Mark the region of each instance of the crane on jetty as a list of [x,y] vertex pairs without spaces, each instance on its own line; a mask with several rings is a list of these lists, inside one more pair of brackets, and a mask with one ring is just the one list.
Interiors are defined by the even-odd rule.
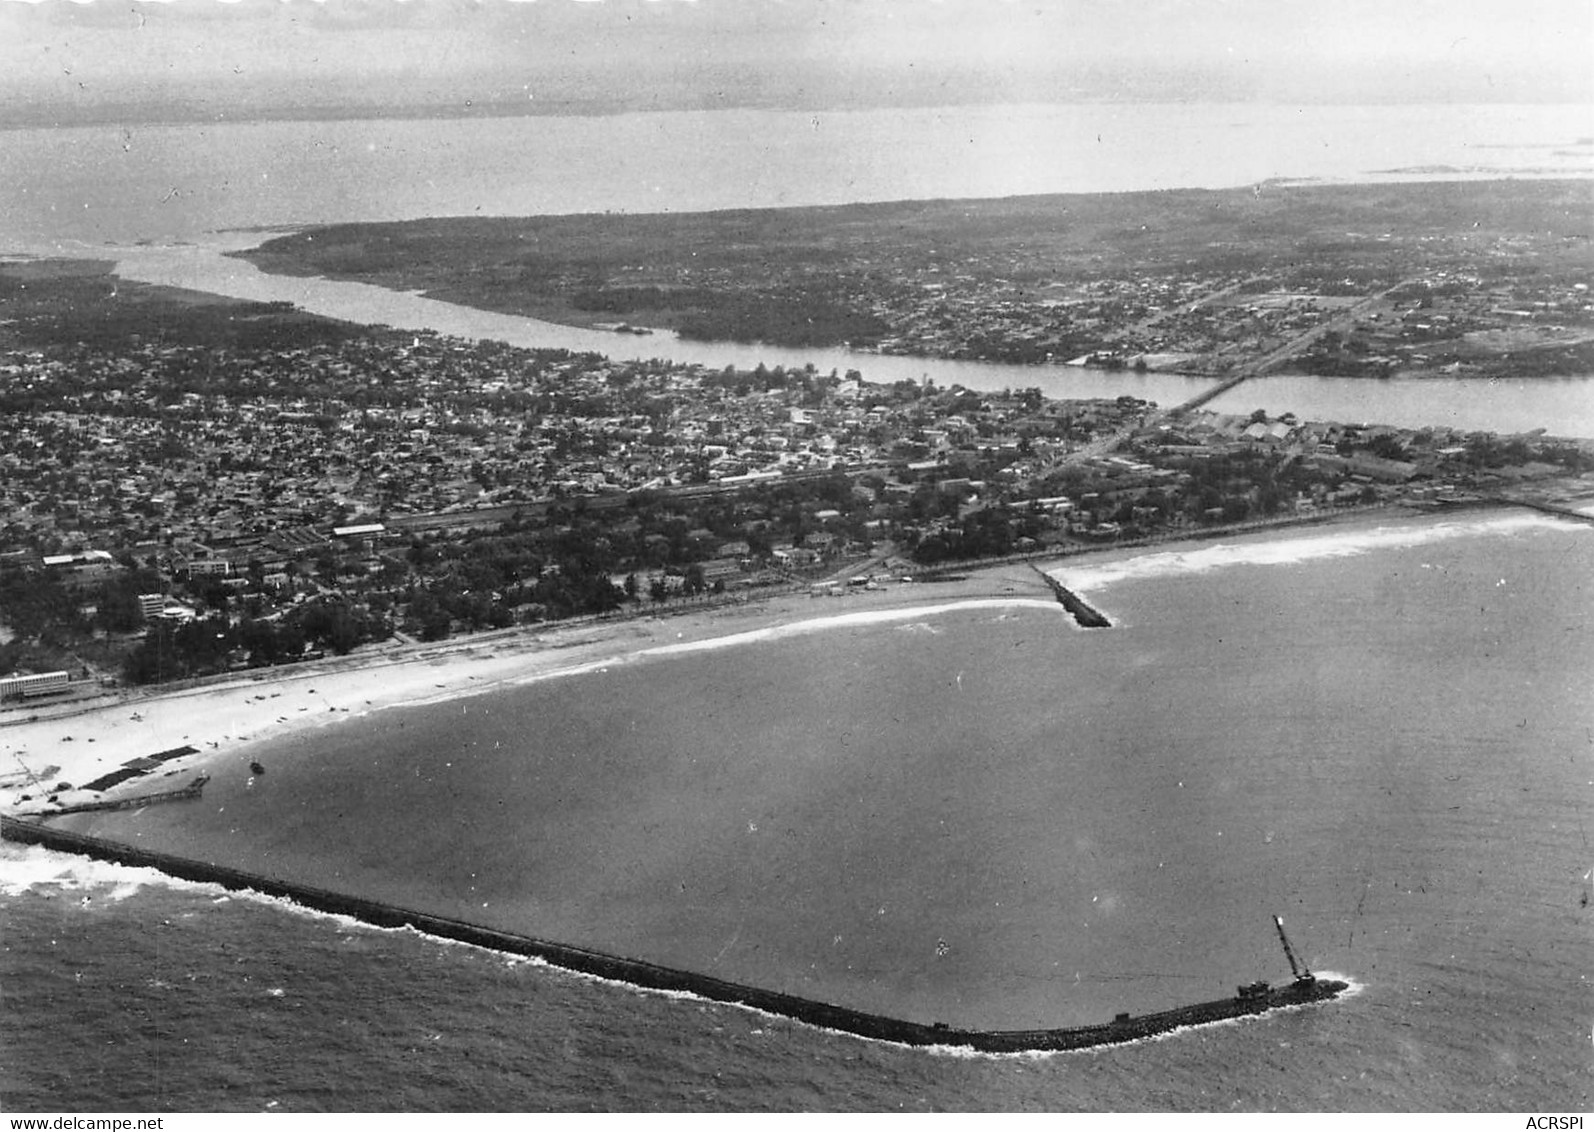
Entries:
[[86,835],[0,814],[0,840],[36,845],[126,865],[156,868],[172,876],[287,899],[308,908],[344,915],[384,928],[405,927],[438,937],[540,959],[554,966],[642,988],[691,994],[866,1038],[919,1047],[958,1047],[993,1053],[1071,1050],[1138,1041],[1194,1026],[1265,1014],[1276,1009],[1332,1000],[1349,989],[1349,984],[1337,978],[1318,979],[1302,969],[1285,940],[1296,980],[1276,988],[1264,981],[1241,986],[1235,996],[1134,1016],[1121,1012],[1110,1022],[1033,1030],[978,1030],[886,1016],[745,984],[734,983],[701,973],[517,934],[416,910]]
[[1275,926],[1296,982],[1313,981],[1315,978],[1304,963],[1300,963],[1288,939],[1283,926],[1281,917],[1274,915]]

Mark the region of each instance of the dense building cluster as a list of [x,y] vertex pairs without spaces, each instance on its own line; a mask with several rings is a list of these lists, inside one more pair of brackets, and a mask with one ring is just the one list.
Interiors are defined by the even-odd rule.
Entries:
[[[285,320],[290,335],[193,334],[18,343],[0,358],[0,671],[64,671],[146,682],[286,661],[389,639],[436,640],[455,632],[648,607],[695,597],[1016,554],[1061,552],[1219,525],[1317,515],[1331,508],[1394,500],[1430,505],[1459,501],[1487,481],[1585,472],[1594,462],[1581,446],[1540,438],[1508,438],[1173,410],[1134,398],[1060,402],[1031,389],[984,392],[924,383],[869,384],[856,372],[708,367],[542,351],[383,330],[311,325],[285,311],[221,308],[206,316],[221,323]],[[1392,294],[1404,313],[1457,320],[1451,294]],[[1314,308],[1291,301],[1278,308],[1297,341],[1317,345]],[[1525,306],[1529,319],[1565,310]]]

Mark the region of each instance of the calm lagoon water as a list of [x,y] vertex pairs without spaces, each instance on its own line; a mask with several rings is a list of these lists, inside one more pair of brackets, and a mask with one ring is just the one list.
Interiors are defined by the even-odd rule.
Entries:
[[1242,186],[1271,179],[1410,180],[1428,177],[1586,175],[1594,171],[1594,152],[1576,143],[1591,133],[1591,107],[1555,105],[1322,105],[1090,103],[815,112],[734,110],[581,117],[198,123],[0,131],[5,244],[27,249],[190,239],[217,229],[460,215],[528,215],[606,211],[653,212],[1050,193]]

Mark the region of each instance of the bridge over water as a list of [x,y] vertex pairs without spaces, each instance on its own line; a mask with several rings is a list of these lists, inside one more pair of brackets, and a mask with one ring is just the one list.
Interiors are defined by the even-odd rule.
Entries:
[[1136,433],[1161,421],[1176,419],[1206,405],[1252,378],[1264,374],[1301,353],[1327,334],[1349,326],[1370,307],[1384,300],[1390,294],[1414,279],[1402,279],[1391,286],[1361,299],[1319,324],[1295,336],[1260,356],[1238,366],[1229,377],[1180,404],[1153,414],[1138,424],[1117,430],[1061,458],[1053,467],[1063,467],[1109,454]]

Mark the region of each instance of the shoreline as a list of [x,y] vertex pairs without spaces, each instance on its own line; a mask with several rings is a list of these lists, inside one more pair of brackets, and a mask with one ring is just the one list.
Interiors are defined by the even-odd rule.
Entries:
[[[1052,575],[1072,564],[1211,546],[1216,538],[1270,539],[1287,532],[1433,522],[1437,515],[1381,509],[1131,547],[1104,546],[1081,554],[1036,556],[1023,561],[967,564],[945,581],[915,581],[828,599],[793,591],[700,609],[663,609],[654,615],[535,629],[516,627],[435,643],[393,646],[280,668],[263,668],[214,678],[197,686],[124,694],[53,714],[45,704],[24,716],[0,717],[0,814],[38,814],[52,795],[63,806],[171,789],[221,751],[234,757],[262,743],[396,706],[444,702],[477,693],[655,659],[682,651],[733,646],[742,641],[921,615],[967,605],[1034,603],[1055,606],[1062,624],[1074,629],[1073,620],[1056,598]],[[133,761],[186,744],[196,751],[98,794],[82,786]],[[29,778],[56,767],[45,781]]]
[[[1270,532],[1193,552],[1091,556],[1121,561],[1064,568],[1064,580],[1123,618],[1105,637],[1076,630],[1056,603],[1013,594],[984,597],[1013,608],[927,616],[926,605],[976,599],[1015,579],[992,572],[910,594],[827,600],[734,618],[684,618],[606,645],[624,658],[700,643],[721,649],[672,666],[643,663],[523,692],[507,682],[482,695],[317,732],[306,717],[337,718],[317,702],[301,715],[306,682],[263,704],[310,728],[204,755],[216,778],[202,803],[48,820],[38,824],[471,924],[891,1017],[995,1029],[1083,1025],[1218,998],[1231,977],[1271,971],[1225,928],[1242,909],[1217,919],[1181,902],[1193,869],[1146,848],[1144,892],[1114,871],[1070,881],[1097,804],[1133,811],[1141,786],[1119,786],[1119,766],[1158,779],[1198,854],[1221,827],[1225,854],[1238,830],[1264,858],[1230,903],[1282,906],[1314,866],[1296,819],[1283,819],[1278,849],[1258,848],[1263,825],[1245,826],[1252,809],[1222,782],[1285,780],[1309,790],[1296,774],[1275,774],[1277,746],[1248,740],[1221,772],[1208,756],[1229,751],[1228,723],[1207,718],[1189,743],[1159,744],[1117,717],[1119,703],[1138,702],[1162,659],[1179,665],[1181,599],[1222,591],[1203,628],[1225,635],[1251,594],[1288,595],[1312,577],[1343,598],[1341,558],[1361,582],[1389,576],[1382,547],[1400,547],[1399,571],[1431,561],[1437,573],[1409,576],[1423,584],[1466,578],[1457,561],[1509,562],[1537,540],[1515,535],[1557,522],[1513,511],[1438,521],[1366,521],[1313,532]],[[859,660],[873,692],[907,683],[929,691],[914,703],[917,726],[889,699],[870,725],[789,722],[776,727],[737,709],[790,688],[799,700],[835,705],[835,719],[875,699],[839,700]],[[0,852],[8,886],[55,874],[110,884],[119,875],[44,848]],[[1187,952],[1223,961],[1171,967],[1137,910],[1096,904],[1126,892],[1191,926]],[[1022,955],[1042,977],[1054,966],[1096,972],[1085,985],[1057,979],[1041,1009],[990,955]],[[728,637],[901,610],[897,623],[727,648]],[[482,662],[416,666],[419,693],[467,695]],[[962,880],[961,861],[1032,859],[1031,876],[1009,870],[994,889]],[[856,852],[880,867],[854,875],[844,899],[812,885]],[[1092,834],[1094,848],[1116,862],[1139,834],[1113,819]],[[683,742],[645,725],[659,705],[676,705],[689,737]],[[873,798],[914,802],[915,820],[883,830]],[[1129,685],[1101,676],[1119,655],[1149,662]],[[1308,956],[1312,967],[1366,970],[1329,952]],[[1477,796],[1473,786],[1447,786],[1439,802]],[[989,938],[991,901],[1012,912]],[[543,675],[583,659],[564,649]],[[129,784],[110,794],[148,795],[159,786]],[[244,780],[252,757],[266,766],[266,777]],[[944,632],[939,661],[918,663]],[[939,935],[951,942],[950,958],[929,948]],[[1206,677],[1185,673],[1199,696]],[[1237,567],[1203,580],[1213,564]],[[434,674],[456,689],[431,689]],[[1078,712],[1085,731],[1062,722]]]
[[[256,744],[396,706],[442,702],[494,689],[576,675],[601,667],[637,662],[691,647],[721,647],[749,635],[811,631],[854,620],[914,616],[924,610],[980,602],[1004,603],[1051,600],[1042,580],[1024,568],[992,565],[955,581],[903,583],[838,599],[816,599],[805,593],[786,593],[744,602],[551,628],[514,628],[435,643],[396,646],[280,668],[263,668],[219,677],[195,687],[130,693],[52,714],[47,704],[0,717],[0,814],[38,813],[52,794],[63,806],[169,789],[176,776],[186,782],[200,764],[222,750],[234,756]],[[184,744],[196,752],[99,793],[83,790],[82,785],[135,760]],[[28,780],[51,766],[58,768],[41,785]]]

